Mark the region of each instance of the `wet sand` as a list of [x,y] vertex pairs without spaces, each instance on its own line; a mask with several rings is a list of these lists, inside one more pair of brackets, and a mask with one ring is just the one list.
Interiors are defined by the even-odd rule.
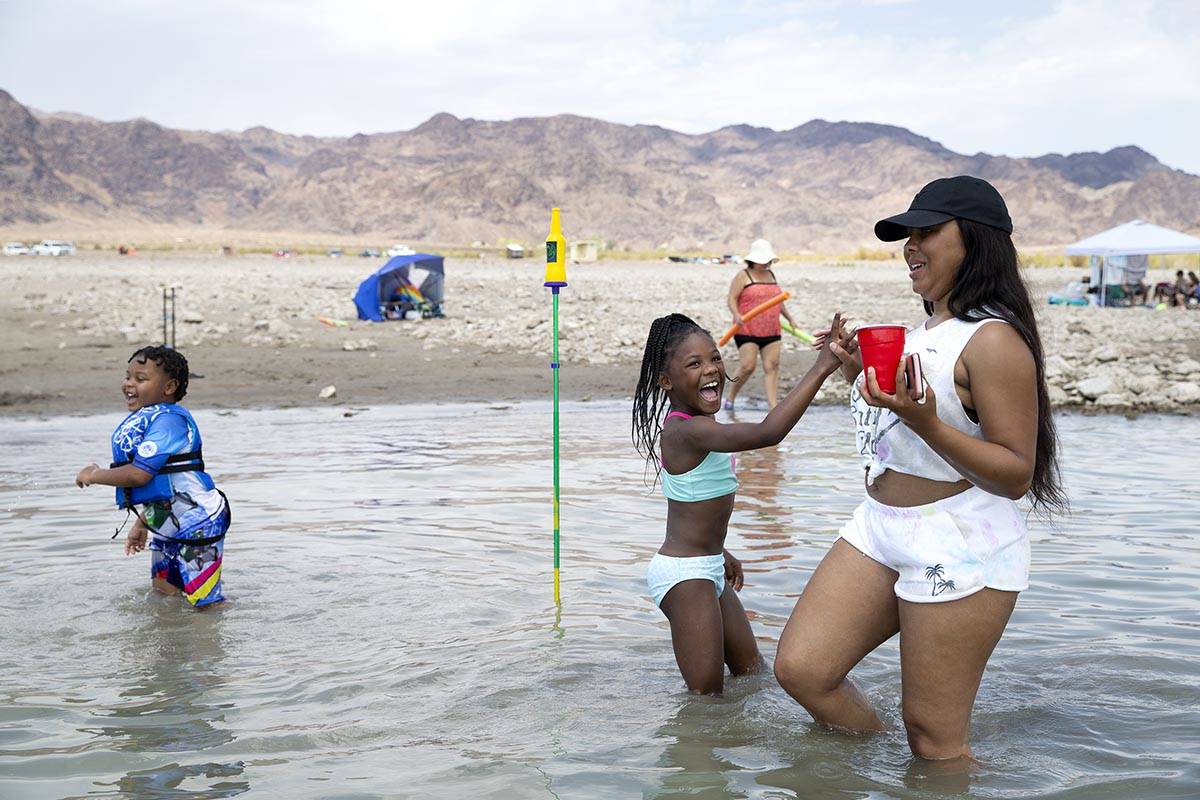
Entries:
[[[353,407],[387,403],[530,400],[550,397],[550,299],[538,261],[447,260],[445,320],[373,323],[356,320],[352,298],[359,281],[383,264],[383,259],[310,257],[222,256],[191,253],[121,257],[108,253],[85,252],[66,258],[9,257],[0,259],[6,290],[0,302],[0,414],[24,416],[122,411],[118,388],[127,357],[138,345],[162,343],[162,286],[176,286],[176,343],[195,372],[185,403],[195,408],[280,407],[332,404]],[[1041,319],[1052,398],[1057,405],[1123,411],[1155,410],[1194,413],[1200,406],[1200,311],[1049,307],[1044,298],[1080,272],[1076,269],[1035,269],[1027,272]],[[656,316],[679,310],[719,333],[729,324],[724,296],[736,266],[606,261],[570,266],[560,310],[561,390],[565,399],[620,399],[632,395],[648,324]],[[806,262],[777,265],[778,279],[793,295],[788,308],[806,327],[818,327],[838,308],[861,322],[915,322],[923,314],[902,266],[893,262],[838,264]],[[781,388],[788,388],[813,359],[800,340],[785,338]],[[819,402],[843,403],[846,385],[836,377],[823,388]],[[738,400],[761,404],[764,390],[759,372]],[[330,327],[317,319],[322,316],[347,321],[346,327]],[[337,387],[332,399],[318,397],[326,386]],[[733,371],[737,356],[731,344],[726,351]]]

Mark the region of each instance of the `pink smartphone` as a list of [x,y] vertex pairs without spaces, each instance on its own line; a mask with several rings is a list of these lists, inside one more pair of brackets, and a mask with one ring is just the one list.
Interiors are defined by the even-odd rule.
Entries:
[[919,387],[919,395],[916,399],[917,402],[922,402],[925,397],[925,389],[921,364],[919,353],[912,353],[905,357],[905,375],[907,388]]

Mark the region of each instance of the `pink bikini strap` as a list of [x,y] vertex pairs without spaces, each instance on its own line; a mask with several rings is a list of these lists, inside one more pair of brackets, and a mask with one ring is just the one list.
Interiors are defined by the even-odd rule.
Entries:
[[692,415],[687,414],[683,412],[675,411],[671,411],[664,419],[664,423],[672,417],[676,416],[680,417],[684,419],[691,419]]

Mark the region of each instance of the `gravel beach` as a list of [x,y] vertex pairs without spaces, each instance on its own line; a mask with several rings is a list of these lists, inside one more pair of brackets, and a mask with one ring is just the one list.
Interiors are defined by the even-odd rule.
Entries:
[[[8,257],[0,260],[6,290],[0,302],[0,415],[121,412],[118,387],[129,353],[138,346],[162,342],[162,286],[176,287],[176,346],[188,357],[194,377],[185,403],[195,408],[280,407],[333,403],[353,407],[384,403],[542,400],[549,396],[550,295],[542,286],[543,266],[536,260],[446,260],[446,318],[406,322],[358,322],[351,298],[359,282],[383,263],[381,259],[140,253],[133,256],[83,252],[63,258]],[[1188,413],[1200,412],[1200,311],[1048,306],[1045,298],[1083,271],[1064,268],[1027,270],[1044,339],[1051,396],[1055,405],[1120,412],[1161,411]],[[576,400],[624,398],[632,394],[648,325],[654,317],[677,310],[720,333],[730,324],[724,298],[736,265],[603,261],[570,266],[561,299],[560,353],[563,397]],[[914,323],[924,316],[900,262],[798,263],[776,265],[793,317],[814,329],[839,309],[859,323]],[[803,342],[785,337],[781,390],[789,387],[813,361]],[[836,376],[823,387],[818,402],[844,403],[846,384]],[[761,372],[742,395],[749,403],[763,402]],[[326,325],[318,317],[345,320],[345,327]],[[1151,283],[1168,278],[1166,271],[1146,277]],[[737,351],[726,348],[732,371]]]

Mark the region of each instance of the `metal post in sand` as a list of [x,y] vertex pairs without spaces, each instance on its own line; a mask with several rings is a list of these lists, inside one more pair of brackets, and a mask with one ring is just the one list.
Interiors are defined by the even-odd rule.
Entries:
[[566,241],[561,231],[560,208],[552,208],[550,230],[546,243],[546,268],[544,286],[550,288],[552,293],[552,339],[553,355],[551,364],[553,404],[553,595],[556,606],[560,605],[560,448],[559,421],[559,374],[558,331],[559,293],[561,288],[567,286],[566,267]]

